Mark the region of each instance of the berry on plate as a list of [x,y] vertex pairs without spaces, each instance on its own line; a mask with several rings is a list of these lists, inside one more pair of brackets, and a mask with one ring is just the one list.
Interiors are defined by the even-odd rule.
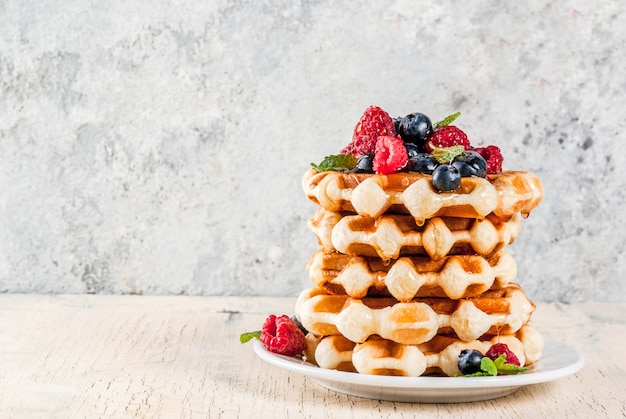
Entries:
[[392,136],[380,136],[376,143],[373,162],[373,168],[376,174],[390,174],[398,172],[406,166],[408,161],[408,154],[403,141],[399,138]]
[[480,351],[472,349],[465,349],[460,352],[458,359],[458,367],[461,373],[465,375],[476,373],[481,370],[481,363],[483,355]]
[[302,331],[294,321],[286,315],[270,315],[265,321],[262,327],[260,335],[260,340],[269,351],[275,353],[288,356],[292,356],[300,354],[306,347],[306,340]]
[[492,345],[486,353],[485,356],[495,361],[501,355],[505,355],[505,363],[520,366],[520,362],[516,355],[513,353],[505,343],[497,343]]

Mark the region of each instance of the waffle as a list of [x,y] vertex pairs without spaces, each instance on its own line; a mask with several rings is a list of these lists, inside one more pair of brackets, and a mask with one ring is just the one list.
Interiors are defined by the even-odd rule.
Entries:
[[386,263],[378,258],[351,256],[335,252],[325,252],[319,249],[309,261],[308,269],[311,281],[318,287],[330,294],[345,294],[353,298],[360,298],[377,295],[394,297],[400,301],[409,301],[416,297],[447,297],[454,299],[477,296],[491,288],[502,288],[514,280],[517,274],[517,264],[509,253],[502,251],[489,258],[478,255],[459,255],[447,256],[438,261],[434,261],[428,257],[408,256]]
[[427,255],[437,261],[449,254],[478,254],[486,256],[493,254],[516,239],[520,230],[519,216],[515,215],[506,222],[490,214],[484,219],[445,217],[437,217],[427,220],[422,226],[418,226],[411,215],[388,214],[375,219],[359,215],[348,215],[344,213],[327,211],[320,208],[308,224],[316,236],[321,247],[327,252],[335,250],[341,253],[356,256],[376,256],[386,261],[405,255]]
[[508,335],[490,336],[479,340],[465,341],[449,336],[438,335],[426,343],[418,345],[406,345],[379,338],[372,338],[363,343],[355,343],[340,335],[319,337],[309,334],[307,338],[308,344],[305,354],[308,361],[323,368],[377,375],[412,376],[419,376],[427,374],[441,374],[449,376],[461,375],[457,365],[460,352],[464,349],[476,349],[484,353],[495,343],[505,343],[517,357],[522,365],[531,365],[540,358],[543,348],[543,337],[532,325],[526,325],[514,334]]
[[304,327],[313,334],[322,336],[340,334],[354,342],[362,343],[374,334],[401,344],[420,344],[428,341],[438,334],[454,334],[464,341],[470,341],[486,334],[509,334],[514,333],[527,323],[535,309],[535,305],[528,299],[518,284],[512,284],[507,287],[497,290],[489,290],[477,297],[454,300],[446,298],[427,297],[414,299],[409,302],[399,302],[393,298],[371,297],[356,299],[343,295],[331,295],[318,288],[305,289],[296,301],[295,314]]
[[486,178],[474,177],[462,178],[460,187],[453,192],[438,192],[432,185],[432,175],[412,173],[399,173],[388,175],[377,175],[358,173],[348,173],[332,171],[321,172],[311,169],[306,172],[302,182],[304,191],[309,199],[329,211],[335,212],[346,211],[373,218],[377,218],[386,212],[411,214],[419,226],[431,217],[446,216],[468,218],[482,218],[493,212],[498,217],[505,220],[518,213],[527,216],[541,201],[543,193],[542,185],[538,177],[530,173],[521,171],[506,171],[500,174],[490,175]]

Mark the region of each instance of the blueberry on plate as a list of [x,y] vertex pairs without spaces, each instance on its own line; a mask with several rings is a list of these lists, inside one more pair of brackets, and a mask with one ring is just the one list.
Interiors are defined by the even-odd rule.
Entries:
[[480,351],[471,349],[465,349],[460,352],[458,360],[458,367],[461,373],[464,375],[472,374],[481,371],[481,361],[484,355]]
[[450,192],[454,191],[459,188],[461,181],[461,176],[458,170],[454,166],[447,164],[441,164],[433,171],[432,176],[432,183],[435,189],[441,192]]

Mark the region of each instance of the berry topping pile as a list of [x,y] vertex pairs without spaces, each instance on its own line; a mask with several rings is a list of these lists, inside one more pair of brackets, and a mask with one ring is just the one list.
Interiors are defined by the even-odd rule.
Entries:
[[264,345],[268,351],[279,354],[289,356],[294,356],[303,352],[306,347],[306,341],[304,332],[302,326],[292,318],[285,315],[275,316],[277,315],[269,315],[265,321],[260,331],[250,332],[245,333],[240,336],[240,340],[243,344],[254,338],[258,338]]
[[341,150],[340,154],[326,157],[321,163],[312,165],[317,171],[350,171],[363,173],[390,174],[401,172],[432,174],[433,187],[441,192],[450,192],[456,190],[460,185],[462,177],[484,177],[488,174],[501,173],[503,158],[500,150],[497,146],[473,147],[466,133],[456,126],[452,124],[461,113],[455,113],[434,124],[424,113],[412,113],[402,117],[392,118],[386,111],[376,106],[370,106],[364,112],[355,128],[351,142]]
[[465,376],[495,376],[499,374],[503,374],[507,375],[516,374],[526,371],[526,368],[521,367],[520,362],[516,355],[503,343],[496,343],[489,348],[484,356],[480,351],[473,349],[466,349],[461,351],[458,358],[458,367],[460,372]]

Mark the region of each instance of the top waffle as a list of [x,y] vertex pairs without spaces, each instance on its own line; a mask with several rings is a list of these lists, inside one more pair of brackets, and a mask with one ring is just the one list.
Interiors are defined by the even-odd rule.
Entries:
[[500,174],[488,175],[488,178],[472,177],[462,178],[460,188],[452,192],[439,192],[432,187],[431,175],[414,173],[396,173],[388,175],[379,175],[359,173],[348,173],[333,171],[319,172],[311,168],[305,174],[303,180],[303,188],[308,198],[325,209],[334,212],[342,211],[355,212],[360,215],[376,218],[386,212],[411,214],[420,226],[425,220],[437,216],[446,216],[468,218],[482,218],[491,213],[502,219],[507,219],[520,212],[525,217],[540,203],[543,193],[543,188],[539,178],[529,172],[517,171],[505,171]]

